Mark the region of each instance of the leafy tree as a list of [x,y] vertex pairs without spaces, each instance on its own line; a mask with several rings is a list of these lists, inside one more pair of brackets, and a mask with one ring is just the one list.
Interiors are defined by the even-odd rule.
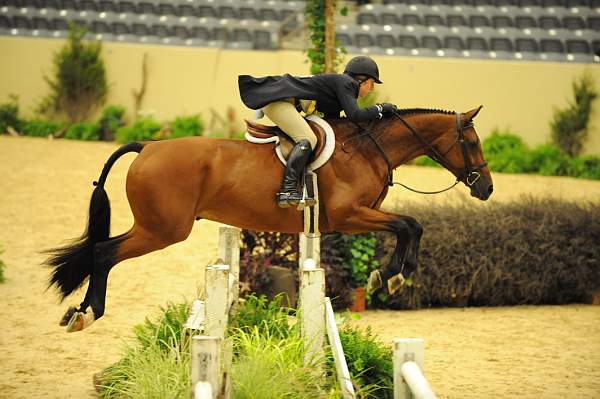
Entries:
[[571,157],[577,156],[581,152],[583,145],[588,133],[588,124],[594,100],[598,97],[592,76],[589,72],[585,72],[580,78],[575,80],[572,85],[574,94],[574,102],[570,102],[566,108],[561,110],[555,110],[554,117],[551,122],[552,138],[553,142]]
[[65,114],[71,123],[80,122],[87,119],[96,108],[104,103],[108,92],[105,67],[101,54],[101,42],[84,42],[83,38],[87,29],[79,27],[75,24],[70,24],[67,44],[54,55],[53,64],[54,70],[51,77],[44,76],[50,88],[50,94],[42,100],[39,111],[43,113],[50,113]]

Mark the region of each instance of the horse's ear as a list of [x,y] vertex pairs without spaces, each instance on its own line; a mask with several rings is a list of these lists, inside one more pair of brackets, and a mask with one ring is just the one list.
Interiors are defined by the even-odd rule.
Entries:
[[471,110],[463,114],[464,116],[464,122],[469,122],[473,120],[476,115],[477,115],[483,106],[483,105],[478,106],[480,107]]

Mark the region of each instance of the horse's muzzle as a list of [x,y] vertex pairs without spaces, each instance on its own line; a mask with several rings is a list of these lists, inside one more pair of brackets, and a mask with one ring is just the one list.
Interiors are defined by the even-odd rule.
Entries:
[[487,200],[491,195],[493,191],[493,185],[491,180],[488,176],[482,175],[480,179],[477,180],[474,184],[470,186],[470,195],[483,201]]

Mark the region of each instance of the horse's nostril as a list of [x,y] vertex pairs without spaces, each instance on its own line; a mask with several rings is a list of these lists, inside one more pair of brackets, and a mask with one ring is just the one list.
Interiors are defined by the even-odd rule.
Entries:
[[489,185],[488,190],[488,194],[489,194],[491,195],[493,191],[493,185]]

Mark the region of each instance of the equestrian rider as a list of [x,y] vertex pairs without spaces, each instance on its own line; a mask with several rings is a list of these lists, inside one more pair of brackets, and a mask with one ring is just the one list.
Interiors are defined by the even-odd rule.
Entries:
[[342,109],[348,119],[357,122],[379,119],[396,111],[395,104],[384,103],[364,108],[358,108],[357,99],[366,96],[373,88],[375,83],[380,84],[378,67],[374,60],[365,56],[356,56],[347,63],[343,74],[321,74],[308,77],[295,77],[288,74],[281,76],[270,76],[257,78],[247,75],[239,75],[238,80],[240,95],[245,105],[254,110],[261,110],[296,143],[288,158],[281,189],[277,194],[278,206],[282,208],[296,206],[303,197],[298,188],[299,182],[310,156],[317,143],[317,138],[306,121],[299,112],[311,113],[316,110],[324,114],[325,118],[339,118]]

